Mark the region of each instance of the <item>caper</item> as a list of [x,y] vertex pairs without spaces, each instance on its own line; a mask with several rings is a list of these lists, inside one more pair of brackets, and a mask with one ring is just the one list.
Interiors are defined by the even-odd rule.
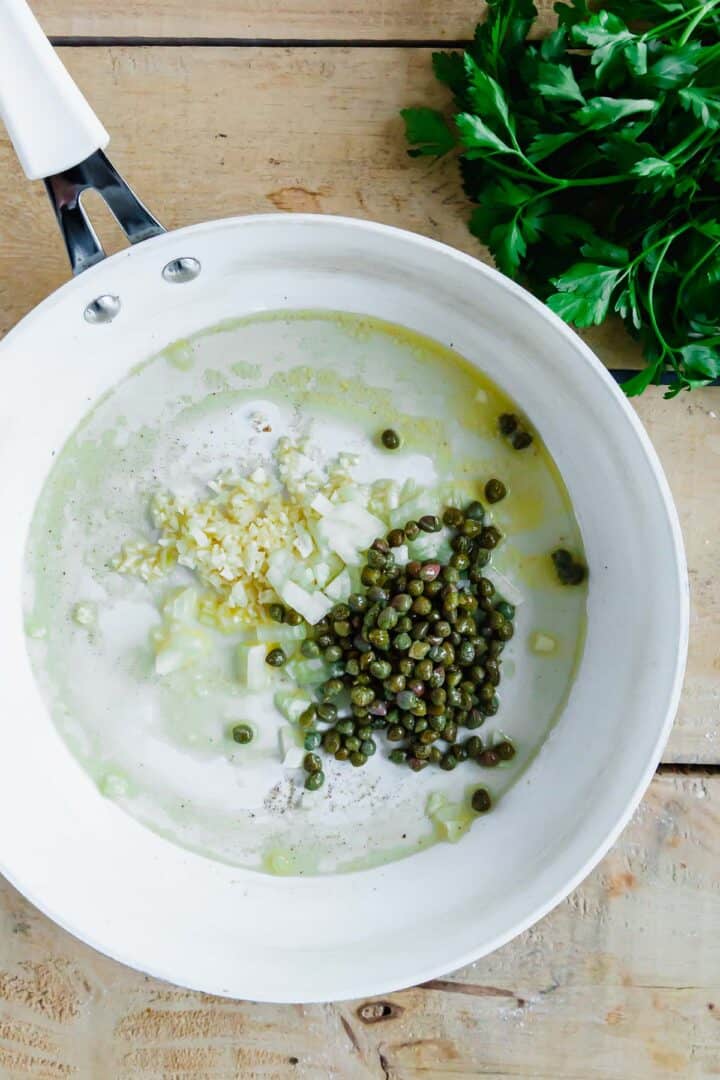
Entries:
[[418,521],[419,526],[424,532],[433,533],[439,531],[441,527],[440,519],[434,515],[423,515]]
[[333,644],[326,648],[323,653],[323,658],[329,663],[334,663],[342,658],[342,648],[338,645]]
[[309,729],[313,727],[315,723],[317,714],[317,706],[311,705],[300,714],[298,721],[299,726],[304,729]]
[[380,611],[377,620],[377,626],[383,630],[389,630],[395,628],[399,618],[397,610],[391,606],[387,606]]
[[420,570],[418,575],[420,579],[428,584],[425,591],[429,595],[434,595],[440,590],[441,586],[436,584],[436,579],[440,573],[441,567],[439,563],[433,561],[424,563]]
[[482,523],[485,518],[485,508],[479,501],[474,500],[465,508],[465,517]]
[[507,761],[512,760],[516,752],[515,748],[511,742],[507,740],[504,740],[492,747],[494,751],[502,761]]
[[369,604],[367,597],[363,594],[355,593],[348,596],[348,605],[352,612],[361,613],[365,611]]
[[369,668],[370,673],[376,678],[382,680],[386,679],[392,674],[392,666],[389,662],[381,660],[375,660],[370,663]]
[[369,632],[368,637],[369,640],[375,647],[384,651],[388,649],[390,645],[390,639],[387,630],[375,628]]
[[387,729],[387,737],[389,741],[396,742],[402,740],[405,736],[405,731],[404,727],[398,724],[392,726]]
[[570,552],[564,549],[556,549],[552,554],[552,558],[558,578],[562,584],[569,585],[576,585],[581,583],[585,578],[587,571],[584,565],[574,559]]
[[406,751],[398,748],[391,751],[389,755],[389,760],[395,764],[405,764],[407,757]]
[[419,524],[415,521],[410,520],[404,526],[404,532],[407,540],[411,542],[419,537],[420,529]]
[[323,721],[329,723],[334,722],[337,717],[337,707],[333,704],[329,702],[320,703],[316,708],[317,716]]
[[505,413],[500,415],[498,422],[499,431],[503,435],[507,436],[511,435],[517,430],[519,423],[517,416],[511,413]]
[[440,762],[440,767],[446,771],[451,771],[455,769],[458,763],[457,759],[453,754],[449,752],[445,754]]
[[381,435],[381,440],[382,444],[386,449],[393,450],[400,448],[401,440],[399,434],[393,429],[388,428],[383,431]]
[[477,708],[472,708],[466,715],[464,721],[464,726],[470,730],[478,729],[484,722],[485,718]]
[[334,754],[341,746],[341,735],[335,730],[329,730],[324,734],[322,744],[324,749],[330,754]]
[[322,767],[321,759],[314,753],[306,753],[303,760],[303,766],[306,772],[316,772],[321,771]]
[[485,495],[489,503],[496,503],[505,498],[507,491],[505,484],[498,479],[493,478],[488,480],[485,486]]
[[375,699],[375,694],[372,688],[360,685],[353,688],[350,693],[350,698],[353,704],[363,707],[368,705]]
[[395,694],[405,689],[406,683],[406,678],[403,674],[398,672],[390,676],[386,681],[386,689],[393,694]]
[[350,751],[345,747],[341,746],[334,754],[335,759],[339,761],[345,761],[349,760],[350,755]]
[[412,642],[410,635],[406,633],[399,633],[394,639],[393,646],[396,651],[405,652],[410,649]]
[[353,734],[355,730],[355,723],[350,719],[342,719],[336,725],[336,731],[344,736]]
[[349,735],[344,738],[344,745],[346,749],[352,753],[360,749],[361,741],[356,735]]
[[362,584],[368,587],[379,584],[381,580],[381,571],[366,565],[361,572],[361,580]]
[[488,792],[485,788],[480,787],[474,791],[471,800],[471,805],[473,810],[477,813],[485,813],[489,811],[492,805],[491,798]]
[[439,764],[442,759],[442,751],[436,746],[431,746],[428,760],[432,764]]
[[408,594],[414,599],[420,596],[424,593],[425,585],[423,581],[418,579],[414,579],[408,582],[407,589]]
[[390,547],[399,547],[405,543],[405,534],[403,530],[397,528],[390,531],[387,536],[387,541]]
[[458,528],[463,524],[465,517],[462,511],[456,507],[448,506],[443,513],[443,523],[450,528]]
[[245,723],[240,723],[235,725],[234,725],[231,732],[233,740],[238,744],[245,745],[251,742],[254,736],[253,730],[249,724]]
[[432,662],[426,659],[422,659],[416,666],[414,674],[416,675],[418,679],[425,681],[429,680],[433,673],[433,666]]
[[533,436],[527,431],[519,431],[512,438],[512,445],[515,450],[522,450],[530,446],[533,440]]
[[495,749],[485,749],[478,757],[479,764],[485,767],[494,767],[498,765],[501,759]]
[[428,761],[422,760],[413,756],[408,758],[408,764],[411,769],[416,772],[421,771],[428,766]]
[[467,519],[462,527],[462,536],[469,539],[473,539],[480,535],[483,527],[482,523],[472,519]]
[[400,709],[406,711],[410,711],[418,702],[417,694],[410,690],[403,690],[397,694],[396,699],[397,704]]
[[471,736],[465,741],[464,746],[468,757],[475,758],[483,750],[483,743],[481,738],[477,736]]
[[317,790],[322,787],[325,781],[325,774],[321,769],[307,774],[304,785],[307,790]]
[[489,549],[494,549],[498,544],[502,538],[502,536],[498,529],[494,526],[490,526],[483,528],[479,538],[479,543],[482,548]]
[[385,567],[386,561],[385,554],[373,548],[371,548],[367,553],[366,560],[367,558],[367,565],[375,569],[381,569]]
[[276,647],[269,651],[265,658],[265,662],[269,665],[274,667],[278,667],[282,666],[286,663],[287,659],[285,652],[280,648]]
[[301,643],[300,650],[303,656],[309,659],[311,659],[319,657],[321,651],[319,645],[314,641],[310,639],[306,639]]
[[283,623],[285,619],[285,607],[281,604],[271,604],[268,609],[270,617],[272,620],[278,623]]
[[412,606],[413,599],[408,593],[400,593],[395,595],[391,601],[391,606],[402,615],[408,612]]
[[503,600],[498,602],[495,609],[500,612],[506,620],[512,620],[515,615],[515,606]]
[[472,546],[470,538],[459,533],[458,535],[454,536],[450,542],[451,549],[457,553],[467,554],[470,550]]
[[496,631],[496,636],[503,642],[511,639],[514,634],[513,624],[506,620],[503,625]]
[[475,650],[471,641],[464,640],[458,648],[457,658],[458,662],[461,666],[468,666],[472,664],[475,658]]

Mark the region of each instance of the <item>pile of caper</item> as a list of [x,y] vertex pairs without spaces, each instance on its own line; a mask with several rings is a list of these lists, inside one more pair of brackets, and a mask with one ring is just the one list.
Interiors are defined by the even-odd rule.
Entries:
[[[468,759],[488,768],[511,759],[516,751],[508,740],[487,748],[477,733],[487,717],[495,715],[500,707],[497,692],[501,679],[501,653],[513,634],[514,607],[497,596],[486,571],[493,550],[503,538],[497,528],[486,522],[484,505],[474,500],[464,510],[447,506],[441,519],[429,514],[373,542],[360,576],[365,591],[354,593],[314,627],[314,637],[304,642],[301,650],[308,657],[323,656],[333,673],[319,688],[319,703],[307,709],[298,719],[305,733],[306,787],[314,791],[325,782],[320,751],[360,768],[376,753],[378,736],[391,743],[390,760],[418,772],[433,764],[449,771]],[[438,532],[444,523],[451,531],[452,555],[445,564],[435,559],[397,564],[392,550],[426,532]]]

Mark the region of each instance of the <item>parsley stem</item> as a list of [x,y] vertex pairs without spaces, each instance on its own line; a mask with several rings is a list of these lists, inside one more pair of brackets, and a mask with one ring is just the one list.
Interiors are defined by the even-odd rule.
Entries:
[[713,0],[702,7],[688,25],[678,41],[678,45],[682,46],[685,45],[698,25],[709,11],[716,7],[720,0]]
[[676,294],[673,316],[673,321],[677,324],[677,318],[682,301],[684,292],[689,282],[697,273],[704,264],[715,252],[720,246],[720,240],[716,240],[703,254],[684,274],[679,283]]
[[678,43],[682,45],[686,43],[698,23],[702,21],[706,13],[714,8],[720,0],[710,0],[710,2],[701,4],[694,8],[685,11],[669,20],[650,29],[640,36],[640,41],[646,41],[685,21],[689,16],[696,16],[685,30]]
[[[696,128],[684,139],[676,145],[674,149],[665,155],[666,160],[672,161],[680,154],[699,138],[706,142],[708,136],[713,137],[712,133],[707,132],[701,128]],[[694,154],[701,147],[697,147],[693,151]]]
[[661,345],[663,350],[661,358],[667,356],[675,369],[679,373],[678,365],[673,350],[665,338],[658,324],[654,304],[654,293],[655,285],[659,272],[668,250],[676,237],[693,225],[688,224],[675,231],[665,238],[660,254],[651,274],[647,294],[647,307],[652,327],[658,341]]

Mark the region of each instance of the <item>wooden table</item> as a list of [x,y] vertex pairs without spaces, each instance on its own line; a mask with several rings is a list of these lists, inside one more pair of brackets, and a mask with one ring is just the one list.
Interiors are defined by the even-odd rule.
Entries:
[[[401,1078],[478,1076],[589,1080],[593,1078],[704,1077],[720,1074],[720,680],[717,536],[720,499],[720,390],[712,389],[668,403],[651,390],[636,405],[664,462],[682,519],[693,591],[692,638],[685,692],[662,765],[631,824],[599,868],[553,913],[511,944],[460,972],[384,999],[307,1007],[277,1007],[227,1001],[173,988],[105,959],[50,923],[7,884],[0,886],[0,1077],[158,1078],[283,1077]],[[479,9],[464,0],[280,0],[278,5],[251,0],[124,0],[35,0],[35,9],[71,71],[112,133],[112,158],[168,227],[232,213],[278,210],[328,212],[360,216],[410,228],[478,253],[464,223],[467,211],[453,165],[412,163],[405,155],[397,109],[406,104],[442,102],[429,68],[431,46],[469,37]],[[4,210],[0,220],[0,334],[68,275],[42,186],[26,184],[6,142],[0,139]],[[594,339],[603,358],[613,367],[635,367],[639,361],[621,331],[614,327]],[[120,242],[107,213],[99,213],[110,249]]]

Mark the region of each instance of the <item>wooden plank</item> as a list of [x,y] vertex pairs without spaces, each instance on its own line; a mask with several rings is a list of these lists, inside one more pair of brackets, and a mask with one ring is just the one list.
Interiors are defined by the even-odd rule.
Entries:
[[[33,7],[47,33],[51,35],[92,37],[101,36],[208,39],[213,38],[295,40],[299,39],[422,40],[443,41],[469,39],[484,10],[484,3],[471,4],[466,0],[447,0],[440,5],[423,0],[283,0],[275,5],[258,0],[207,0],[199,7],[180,0],[129,0],[122,4],[101,0],[34,0]],[[537,25],[539,30],[553,24],[552,0],[535,0],[542,16]]]
[[[464,226],[468,211],[452,161],[428,164],[406,158],[398,109],[409,102],[441,103],[443,94],[430,75],[428,49],[238,49],[96,48],[63,50],[63,58],[113,133],[112,157],[153,209],[169,227],[233,213],[284,210],[329,212],[370,218],[425,233],[475,254],[483,253]],[[692,650],[686,692],[668,750],[668,760],[720,761],[717,629],[720,589],[713,565],[718,496],[720,439],[718,390],[709,390],[672,403],[663,402],[659,392],[651,391],[637,406],[669,473],[687,537],[694,597]],[[65,258],[41,185],[27,185],[6,141],[0,141],[0,173],[5,176],[6,212],[0,221],[0,334],[68,276]],[[620,327],[610,325],[594,336],[594,343],[605,360],[618,368],[638,365],[639,356]],[[116,229],[109,247],[118,245]]]
[[120,1080],[330,1077],[340,1080],[419,1080],[423,1078],[516,1077],[552,1080],[619,1080],[672,1077],[694,1080],[720,1074],[720,907],[716,869],[720,855],[720,777],[658,775],[634,819],[614,849],[587,881],[540,924],[491,956],[429,985],[377,999],[324,1006],[274,1006],[228,1001],[170,987],[102,957],[49,922],[7,885],[0,888],[0,1073],[7,1078],[111,1077]]

